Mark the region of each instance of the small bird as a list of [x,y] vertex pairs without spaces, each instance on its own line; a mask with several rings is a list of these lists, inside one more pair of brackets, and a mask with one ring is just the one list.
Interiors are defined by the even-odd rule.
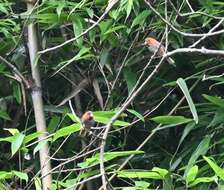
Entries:
[[[147,45],[150,51],[153,53],[157,52],[156,56],[157,55],[162,57],[164,55],[165,51],[165,47],[159,42],[155,39],[151,37],[147,37],[145,40],[144,45]],[[168,63],[175,66],[175,63],[174,65],[175,61],[172,58],[168,57],[165,59],[169,62]]]
[[88,134],[88,132],[92,132],[90,131],[91,129],[91,127],[93,127],[95,123],[94,121],[94,117],[92,111],[87,111],[82,115],[81,120],[82,129],[80,131],[80,135],[81,135],[85,136],[87,131]]

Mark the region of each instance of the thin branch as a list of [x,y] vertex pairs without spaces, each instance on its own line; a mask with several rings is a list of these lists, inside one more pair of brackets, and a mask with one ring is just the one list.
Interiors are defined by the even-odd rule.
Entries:
[[99,18],[96,22],[83,32],[79,35],[75,37],[70,39],[59,45],[49,48],[46,49],[38,52],[38,54],[42,54],[55,50],[64,46],[78,39],[89,32],[91,30],[97,26],[99,25],[99,24],[104,18],[112,8],[118,1],[119,0],[112,0],[112,1],[110,0],[107,7],[105,11]]
[[169,52],[165,54],[164,53],[164,57],[169,57],[175,54],[180,53],[196,53],[208,55],[215,55],[224,56],[224,50],[217,50],[207,49],[203,47],[199,48],[201,49],[195,48],[180,48]]
[[190,46],[188,47],[192,48],[196,46],[197,45],[206,38],[207,38],[209,34],[210,34],[222,24],[224,20],[224,18],[222,19],[213,27],[209,30],[209,32],[202,37],[193,44]]
[[0,60],[9,68],[13,71],[11,72],[14,72],[21,80],[24,84],[25,84],[26,88],[30,88],[30,84],[29,83],[19,70],[15,67],[17,66],[15,66],[11,63],[1,56],[0,55]]
[[[142,150],[141,149],[154,135],[162,125],[160,124],[158,125],[154,128],[154,129],[137,148],[136,151]],[[176,110],[183,102],[185,100],[185,96],[184,95],[181,99],[173,108],[168,114],[168,115],[172,115]],[[129,161],[134,157],[134,155],[130,155],[121,165],[116,171],[119,171],[124,168]],[[196,86],[200,80],[198,79],[193,85],[190,89],[189,91],[191,92]],[[111,181],[117,174],[117,172],[111,176],[108,181]],[[103,186],[102,185],[100,189],[99,187],[99,190],[102,190]]]
[[175,27],[168,21],[164,18],[162,16],[151,4],[149,1],[145,0],[144,0],[145,2],[156,15],[166,24],[170,27],[176,32],[184,36],[193,37],[203,37],[204,35],[211,36],[212,36],[224,33],[224,29],[216,31],[217,32],[213,32],[209,34],[205,33],[200,33],[196,34],[183,32],[179,30]]
[[102,174],[97,174],[97,175],[90,177],[80,182],[76,183],[73,185],[63,190],[71,190],[71,188],[76,187],[76,186],[81,185],[85,183],[94,179],[96,179],[100,177],[101,175]]
[[100,170],[102,177],[102,181],[103,185],[102,186],[104,190],[107,190],[107,184],[105,175],[104,160],[104,154],[106,142],[107,137],[112,125],[121,114],[130,104],[137,96],[145,86],[154,76],[158,71],[160,67],[161,67],[163,62],[165,58],[166,57],[163,57],[155,68],[152,72],[140,86],[125,103],[121,108],[111,119],[107,124],[106,127],[105,131],[103,135],[100,147]]

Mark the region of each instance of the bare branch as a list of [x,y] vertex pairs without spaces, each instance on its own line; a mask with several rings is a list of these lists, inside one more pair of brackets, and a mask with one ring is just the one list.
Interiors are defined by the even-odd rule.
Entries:
[[9,68],[19,77],[24,84],[25,84],[26,88],[30,88],[30,87],[29,83],[19,70],[15,67],[17,66],[15,66],[11,63],[1,56],[0,55],[0,60]]
[[184,36],[193,37],[203,37],[204,35],[211,36],[212,36],[224,33],[224,29],[213,32],[209,34],[207,33],[200,33],[196,34],[183,32],[179,30],[175,27],[168,21],[164,18],[162,16],[151,4],[149,1],[145,0],[144,0],[145,2],[156,15],[166,24],[170,27],[176,32]]

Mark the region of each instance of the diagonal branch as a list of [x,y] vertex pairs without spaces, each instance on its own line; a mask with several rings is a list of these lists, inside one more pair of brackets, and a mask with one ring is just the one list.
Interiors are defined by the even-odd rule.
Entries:
[[17,66],[15,66],[11,63],[1,56],[0,55],[0,59],[3,63],[4,62],[5,65],[13,71],[11,72],[14,72],[21,80],[25,85],[27,88],[30,88],[30,84],[29,83],[19,70],[15,67]]
[[89,32],[91,30],[97,26],[104,18],[112,8],[118,1],[119,0],[110,0],[107,7],[105,11],[99,18],[96,22],[83,32],[79,35],[75,37],[70,39],[59,45],[49,48],[46,49],[38,52],[38,54],[42,54],[55,50],[64,46],[78,39]]

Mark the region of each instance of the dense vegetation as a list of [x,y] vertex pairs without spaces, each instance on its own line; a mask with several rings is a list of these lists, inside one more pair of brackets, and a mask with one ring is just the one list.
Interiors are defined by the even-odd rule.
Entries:
[[[89,190],[102,189],[143,190],[151,189],[176,190],[190,189],[195,190],[224,190],[224,169],[222,169],[224,158],[224,149],[223,132],[224,116],[223,81],[224,31],[223,27],[224,15],[224,3],[220,0],[108,0],[46,0],[34,1],[1,0],[0,5],[0,122],[1,126],[0,131],[0,189],[45,189],[50,186],[50,190],[69,189],[85,189]],[[149,36],[154,37],[164,45],[167,53],[160,57],[150,52],[144,44],[145,38]],[[96,126],[84,136],[79,134],[82,127],[81,115],[88,110],[92,110]],[[38,115],[34,106],[41,110],[42,108],[35,100],[36,91],[43,99],[46,131],[38,128]],[[51,171],[42,170],[41,157],[51,164]],[[41,78],[41,89],[33,69],[38,67]],[[171,56],[175,63],[175,67],[167,63],[166,56]],[[43,175],[51,176],[50,185],[43,181]],[[42,154],[41,149],[49,148],[48,156]],[[39,38],[37,44],[33,44],[32,36]],[[38,46],[39,51],[35,52],[35,45]],[[34,52],[35,59],[31,59]],[[33,23],[35,27],[31,30]]]

